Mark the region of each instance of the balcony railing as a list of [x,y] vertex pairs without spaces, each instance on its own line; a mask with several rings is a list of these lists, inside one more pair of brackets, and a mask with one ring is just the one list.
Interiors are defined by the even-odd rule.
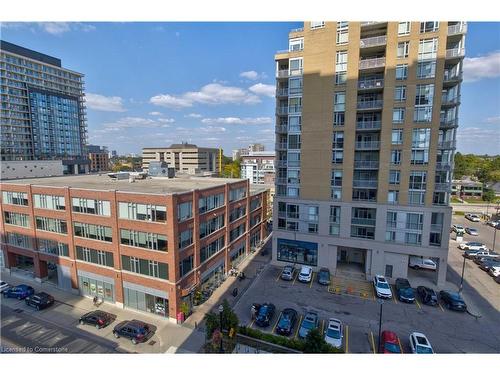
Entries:
[[420,232],[423,228],[423,224],[417,223],[413,223],[407,222],[405,228],[409,230],[420,230]]
[[275,163],[277,167],[287,167],[287,160],[277,160]]
[[381,120],[369,120],[365,121],[358,121],[356,124],[356,129],[359,130],[376,130],[381,128]]
[[351,224],[358,225],[364,225],[371,226],[375,226],[376,222],[376,220],[375,219],[363,218],[358,218],[355,217],[351,218]]
[[385,57],[381,57],[377,58],[372,58],[368,59],[360,60],[359,65],[359,69],[369,69],[383,67],[385,66]]
[[453,35],[465,33],[467,32],[467,23],[465,22],[460,22],[460,23],[453,25],[448,26],[448,35]]
[[358,89],[362,90],[364,89],[383,88],[384,84],[384,79],[380,78],[376,78],[372,79],[366,79],[358,81]]
[[442,97],[442,105],[455,105],[459,104],[460,100],[460,95],[456,96],[455,97],[449,98],[445,96]]
[[276,144],[276,149],[279,150],[287,150],[287,143],[285,142],[279,142],[277,143]]
[[460,80],[462,79],[462,73],[451,70],[445,70],[444,73],[444,79],[443,77],[444,82],[446,82]]
[[278,88],[276,91],[276,96],[280,97],[281,96],[288,96],[288,88]]
[[456,146],[456,141],[452,140],[448,141],[444,141],[438,142],[438,148],[443,149],[454,149]]
[[452,166],[453,165],[449,162],[437,162],[436,165],[436,170],[451,170]]
[[382,21],[362,21],[364,22],[360,22],[360,26],[363,27],[372,25],[381,24],[388,23],[385,21],[386,22]]
[[376,188],[378,184],[378,181],[376,180],[353,180],[353,187],[370,188]]
[[443,183],[435,183],[434,191],[451,191],[451,182]]
[[357,105],[357,109],[367,109],[382,108],[383,106],[383,100],[379,99],[380,100],[372,100],[358,101]]
[[294,114],[301,113],[302,106],[300,105],[293,105],[288,107],[288,113],[290,114]]
[[360,150],[365,150],[378,149],[380,145],[380,142],[378,141],[364,141],[360,142],[356,142],[355,145],[355,149]]
[[458,127],[458,119],[447,119],[441,118],[440,121],[440,128],[453,128]]
[[303,27],[299,28],[296,28],[291,30],[290,33],[300,32],[304,31]]
[[287,133],[287,125],[276,125],[276,132],[279,133]]
[[277,107],[276,110],[276,114],[279,115],[287,115],[288,113],[288,107]]
[[354,163],[354,168],[357,169],[378,169],[379,167],[379,161],[363,160],[355,160]]
[[278,184],[285,185],[287,184],[287,178],[285,177],[277,177],[276,179],[276,183]]
[[364,48],[382,45],[385,45],[387,41],[387,38],[384,34],[383,36],[379,36],[361,39],[360,42],[360,48]]
[[461,57],[465,56],[465,48],[455,48],[451,49],[447,49],[446,52],[446,58],[452,58]]

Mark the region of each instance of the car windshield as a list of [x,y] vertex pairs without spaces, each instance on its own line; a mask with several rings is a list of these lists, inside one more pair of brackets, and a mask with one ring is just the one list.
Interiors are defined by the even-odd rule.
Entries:
[[380,282],[380,280],[377,284],[377,287],[383,289],[389,289],[389,285],[385,282]]
[[314,322],[312,321],[313,318],[310,319],[312,320],[307,320],[309,319],[307,318],[303,320],[302,326],[303,328],[310,329],[314,328]]
[[280,328],[287,327],[290,323],[291,322],[290,317],[284,315],[280,320],[278,324],[278,325]]
[[399,345],[398,345],[394,343],[388,343],[388,342],[384,344],[384,348],[388,351],[392,353],[400,353],[400,350]]
[[327,336],[331,338],[338,339],[340,338],[340,331],[336,329],[334,329],[328,328],[327,332]]
[[417,345],[416,350],[417,353],[424,354],[432,354],[433,352],[431,348],[426,346]]

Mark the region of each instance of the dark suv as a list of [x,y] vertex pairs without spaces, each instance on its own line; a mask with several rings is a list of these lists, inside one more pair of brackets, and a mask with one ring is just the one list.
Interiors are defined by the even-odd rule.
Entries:
[[395,287],[397,296],[400,301],[408,303],[414,303],[415,299],[415,293],[408,280],[403,278],[399,278],[397,279],[396,280]]
[[261,306],[256,317],[255,322],[256,324],[261,327],[265,327],[269,326],[273,317],[275,312],[275,308],[274,304],[268,303],[266,303],[262,305]]
[[131,339],[131,341],[135,346],[135,344],[147,341],[149,335],[151,331],[149,325],[141,321],[137,320],[132,320],[130,321],[126,320],[116,325],[113,329],[113,333],[116,338],[125,337]]
[[114,321],[114,317],[110,314],[106,312],[100,310],[96,310],[88,313],[82,316],[78,322],[82,325],[86,324],[95,326],[97,330],[98,329],[108,326],[112,322]]
[[438,299],[437,295],[433,289],[423,286],[418,286],[417,288],[417,292],[423,304],[434,306],[438,304]]
[[34,307],[38,310],[40,310],[50,306],[54,304],[54,297],[44,292],[40,292],[33,295],[26,297],[25,300],[26,305],[33,307]]

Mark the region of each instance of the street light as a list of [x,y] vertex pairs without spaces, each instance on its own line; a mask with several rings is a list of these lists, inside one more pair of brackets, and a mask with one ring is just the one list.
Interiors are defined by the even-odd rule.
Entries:
[[380,299],[378,299],[379,304],[380,304],[379,320],[379,324],[378,341],[378,353],[381,353],[381,332],[382,320],[383,308],[384,300]]
[[467,257],[463,256],[464,260],[463,259],[463,264],[461,278],[459,290],[459,295],[462,292],[463,288],[464,274],[466,262],[466,258]]
[[220,347],[219,352],[222,353],[223,353],[223,331],[222,327],[223,313],[224,309],[223,305],[220,305],[218,311],[219,309],[220,325]]

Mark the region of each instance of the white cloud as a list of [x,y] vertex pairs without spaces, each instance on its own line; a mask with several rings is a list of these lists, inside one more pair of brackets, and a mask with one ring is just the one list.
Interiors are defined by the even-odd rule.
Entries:
[[123,112],[127,110],[123,106],[123,98],[116,96],[107,97],[103,95],[91,93],[86,93],[86,104],[88,108],[100,111],[117,112]]
[[162,113],[155,111],[151,112],[149,112],[149,115],[154,116],[161,116],[162,114]]
[[489,124],[500,124],[500,116],[492,116],[494,117],[490,117],[486,118],[484,122],[488,123]]
[[175,119],[171,118],[158,118],[158,120],[156,121],[163,123],[174,123],[175,121]]
[[270,124],[273,122],[272,118],[268,117],[245,118],[233,117],[221,117],[217,118],[205,118],[201,120],[202,123],[209,124],[218,124],[239,125],[261,125]]
[[186,115],[183,117],[192,118],[200,118],[203,116],[200,114],[195,113],[191,113]]
[[96,30],[96,26],[89,23],[73,22],[40,22],[36,23],[28,22],[1,22],[0,24],[1,28],[10,29],[22,29],[26,28],[30,30],[34,33],[37,31],[41,31],[54,35],[58,36],[71,31],[79,31],[88,32]]
[[246,78],[251,80],[255,80],[259,78],[259,74],[255,71],[251,70],[252,71],[247,71],[240,73],[240,77]]
[[[150,119],[138,117],[124,117],[112,122],[104,123],[103,129],[96,130],[95,133],[106,133],[122,131],[124,129],[132,129],[155,128],[167,128],[171,126],[162,121],[157,121]],[[173,122],[172,119],[163,119],[169,122]]]
[[463,68],[464,82],[474,82],[482,79],[491,78],[495,78],[500,76],[500,51],[495,51],[487,55],[478,57],[467,57],[464,59]]
[[208,126],[204,127],[201,127],[196,130],[198,130],[207,133],[222,133],[226,132],[227,129],[223,127],[213,126]]
[[44,31],[50,34],[54,35],[58,35],[62,34],[71,30],[69,23],[65,22],[41,22],[43,23],[38,23],[38,26]]
[[498,132],[497,126],[488,125],[484,127],[459,127],[457,134],[457,149],[463,153],[486,154],[494,155],[498,153],[498,146],[500,143],[500,132]]
[[270,85],[261,83],[257,83],[249,88],[250,91],[254,93],[259,95],[263,95],[271,97],[275,97],[275,91],[276,89],[274,85]]
[[260,98],[257,96],[239,87],[225,86],[219,83],[211,83],[204,86],[198,91],[187,92],[180,95],[160,94],[152,97],[150,100],[151,104],[177,109],[191,107],[196,103],[201,104],[219,105],[220,104],[255,104],[260,102]]

